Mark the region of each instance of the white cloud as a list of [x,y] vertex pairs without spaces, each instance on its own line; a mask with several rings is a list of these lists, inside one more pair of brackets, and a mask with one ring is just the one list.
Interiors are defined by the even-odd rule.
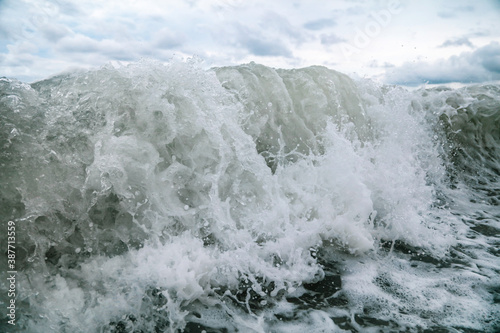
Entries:
[[386,80],[392,83],[408,85],[418,85],[426,83],[437,84],[456,82],[467,83],[471,83],[500,80],[500,43],[493,42],[472,52],[465,52],[447,59],[442,59],[431,63],[423,62],[407,62],[400,66],[393,68],[387,75]]
[[[358,52],[348,59],[339,49],[355,42],[358,30],[364,30],[369,22],[374,23],[373,14],[385,10],[399,0],[358,1],[278,0],[274,1],[216,0],[171,0],[167,1],[147,0],[88,0],[84,1],[70,0],[0,0],[0,74],[39,80],[51,69],[57,72],[68,66],[98,66],[113,60],[134,61],[146,56],[165,61],[175,54],[185,56],[199,55],[215,66],[231,65],[251,61],[255,61],[271,66],[288,68],[312,65],[326,65],[347,73],[356,72],[363,76],[381,76],[393,64],[410,75],[412,66],[402,63],[417,60],[430,72],[433,62],[440,58],[451,58],[459,50],[476,45],[485,45],[494,40],[500,40],[500,22],[491,2],[474,2],[474,11],[466,10],[470,4],[463,0],[436,2],[399,1],[401,10],[380,27],[380,32],[371,36],[366,46],[358,47]],[[480,66],[487,72],[497,64],[491,59]],[[455,13],[446,19],[438,18],[440,12]]]

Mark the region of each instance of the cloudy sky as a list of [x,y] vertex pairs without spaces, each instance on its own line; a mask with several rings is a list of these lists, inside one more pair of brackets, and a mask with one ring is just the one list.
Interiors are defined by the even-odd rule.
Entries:
[[112,61],[128,62],[146,58],[168,61],[173,57],[199,56],[207,67],[240,64],[252,61],[274,67],[295,68],[313,65],[322,65],[349,74],[373,78],[382,82],[409,85],[456,82],[467,83],[500,80],[500,0],[472,0],[342,0],[138,0],[0,0],[0,76],[14,77],[27,82],[35,81],[74,67],[98,67]]

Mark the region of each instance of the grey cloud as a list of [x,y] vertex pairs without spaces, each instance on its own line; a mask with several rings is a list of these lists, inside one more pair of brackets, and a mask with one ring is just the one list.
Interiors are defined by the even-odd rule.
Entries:
[[[293,56],[291,48],[313,38],[308,33],[304,32],[302,28],[293,25],[284,17],[273,12],[266,12],[257,23],[253,22],[249,24],[245,24],[241,22],[232,21],[221,24],[216,24],[204,27],[211,36],[213,42],[221,48],[226,49],[226,53],[234,58],[243,58],[250,54],[258,56],[280,56],[290,58]],[[195,53],[199,54],[200,50]],[[190,47],[189,43],[186,47]]]
[[301,28],[291,25],[288,19],[274,12],[269,12],[263,17],[263,21],[261,25],[262,28],[267,30],[271,28],[278,33],[284,35],[290,40],[296,43],[296,44],[300,44],[304,42],[309,38],[305,32]]
[[437,13],[438,16],[442,18],[453,18],[457,16],[459,14],[465,12],[470,12],[475,10],[474,6],[469,5],[467,6],[457,6],[450,8],[448,8],[444,10]]
[[329,27],[335,26],[336,24],[336,22],[332,19],[321,19],[317,20],[311,21],[305,23],[303,27],[309,30],[320,30]]
[[278,56],[291,57],[292,53],[285,41],[287,39],[271,30],[272,31],[252,27],[244,26],[238,23],[235,23],[233,29],[228,29],[229,33],[221,30],[212,30],[212,36],[218,43],[223,44],[241,53],[243,51],[242,55],[247,52],[254,55],[261,56]]
[[331,33],[333,34],[325,34],[321,35],[321,44],[325,45],[329,45],[341,43],[346,41],[346,39],[340,37],[335,34]]
[[71,31],[65,27],[61,25],[51,24],[45,24],[41,29],[42,32],[44,36],[48,41],[53,42],[57,42],[57,41],[71,33]]
[[69,15],[73,16],[78,14],[82,14],[82,10],[74,3],[67,1],[59,0],[54,1],[54,2],[58,7],[61,12],[67,15]]
[[360,6],[354,6],[356,7],[351,7],[346,10],[346,14],[351,15],[357,15],[364,14],[366,11],[364,7]]
[[74,16],[79,13],[75,6],[69,2],[60,0],[46,1],[27,1],[25,0],[5,1],[0,0],[2,18],[0,21],[0,38],[5,36],[8,41],[25,40],[29,40],[43,36],[46,40],[54,42],[66,35],[60,24],[55,26],[54,22],[60,21],[63,16],[70,16],[72,20],[77,21],[79,20]]
[[155,43],[154,44],[158,47],[162,49],[171,49],[180,46],[184,43],[184,39],[181,35],[173,33],[173,32],[168,29],[163,29],[161,30],[160,30],[156,37]]
[[98,41],[95,40],[83,35],[78,34],[70,37],[65,37],[58,42],[56,46],[58,51],[66,53],[79,53],[79,52],[83,53],[94,52],[98,50]]
[[107,56],[111,59],[113,60],[126,61],[132,61],[137,60],[138,56],[137,57],[136,50],[131,46],[133,45],[114,45],[110,47],[102,47],[102,51],[100,53]]
[[480,62],[485,69],[491,72],[500,73],[500,44],[497,42],[493,42],[479,49],[472,54],[480,60]]
[[291,51],[284,45],[280,41],[274,40],[276,41],[264,40],[260,39],[251,37],[247,37],[246,39],[242,40],[246,49],[250,52],[255,55],[262,56],[280,56],[291,57]]
[[[33,1],[27,0],[23,0],[19,1],[15,1],[20,5],[23,5],[30,9],[30,13],[33,16],[53,18],[61,15],[65,15],[73,17],[80,15],[85,14],[78,6],[75,2],[62,0]],[[1,9],[2,0],[0,0],[0,7]],[[7,3],[10,1],[2,1]]]
[[92,57],[113,60],[121,60],[125,61],[130,60],[135,60],[137,57],[137,48],[134,42],[126,43],[122,43],[109,39],[97,40],[81,35],[72,35],[74,36],[63,37],[57,44],[57,50],[65,59],[78,59],[82,57]]
[[5,55],[4,57],[4,61],[1,63],[4,65],[14,67],[27,67],[33,64],[36,58],[36,57],[31,54],[32,53],[14,52],[16,53]]
[[384,64],[378,64],[380,63],[376,60],[374,60],[368,63],[369,68],[370,67],[375,68],[391,68],[395,67],[395,65],[391,63],[387,62],[382,63]]
[[0,25],[0,40],[4,40],[5,41],[11,38],[12,35],[7,27]]
[[456,16],[455,13],[451,12],[443,11],[439,12],[438,11],[437,15],[442,18],[452,18]]
[[468,12],[475,11],[475,10],[474,6],[470,5],[466,5],[468,6],[461,6],[455,7],[456,10],[464,12]]
[[455,56],[432,63],[419,62],[413,63],[406,63],[401,66],[395,68],[386,74],[386,81],[392,83],[408,85],[419,85],[427,82],[437,84],[454,82],[471,83],[483,82],[495,80],[500,80],[500,43],[496,42],[491,43],[472,52],[465,52]]
[[19,17],[18,13],[29,13],[29,7],[26,3],[19,1],[0,1],[0,13],[2,17],[0,21],[0,38],[10,41],[21,39],[26,39],[27,34],[32,35],[34,30],[35,30],[33,25],[28,18],[23,17]]
[[468,34],[469,36],[474,37],[487,37],[492,35],[491,31],[478,31]]
[[474,46],[470,41],[469,39],[465,37],[460,37],[462,38],[450,39],[452,40],[446,40],[440,47],[460,46],[465,45],[463,46],[467,46],[471,48],[474,48]]

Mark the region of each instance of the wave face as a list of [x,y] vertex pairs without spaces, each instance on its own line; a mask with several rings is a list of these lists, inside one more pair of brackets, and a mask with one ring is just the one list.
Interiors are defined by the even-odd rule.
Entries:
[[[30,85],[12,79],[0,79],[0,221],[5,229],[9,220],[17,222],[17,327],[23,332],[361,332],[396,331],[419,332],[444,331],[493,332],[500,326],[500,269],[500,86],[491,85],[457,89],[427,89],[412,91],[356,79],[319,66],[285,71],[254,64],[204,70],[194,61],[163,64],[145,61],[117,68],[111,66],[56,76]],[[2,281],[0,301],[7,305],[7,284]],[[1,238],[1,248],[7,248],[6,236]]]

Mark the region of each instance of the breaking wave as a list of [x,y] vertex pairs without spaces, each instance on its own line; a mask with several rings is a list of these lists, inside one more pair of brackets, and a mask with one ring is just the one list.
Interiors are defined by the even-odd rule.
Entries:
[[[7,78],[0,79],[0,220],[5,231],[9,220],[16,222],[17,328],[25,332],[382,332],[493,332],[499,328],[500,274],[500,86],[478,85],[459,89],[437,88],[412,91],[352,78],[324,67],[283,70],[252,64],[206,70],[195,61],[162,63],[147,60],[122,67],[105,66],[95,70],[71,72],[30,84]],[[6,278],[2,278],[0,303],[8,305]],[[8,271],[5,253],[1,274]],[[5,250],[8,242],[3,236],[0,243]],[[0,327],[12,329],[5,321]]]

